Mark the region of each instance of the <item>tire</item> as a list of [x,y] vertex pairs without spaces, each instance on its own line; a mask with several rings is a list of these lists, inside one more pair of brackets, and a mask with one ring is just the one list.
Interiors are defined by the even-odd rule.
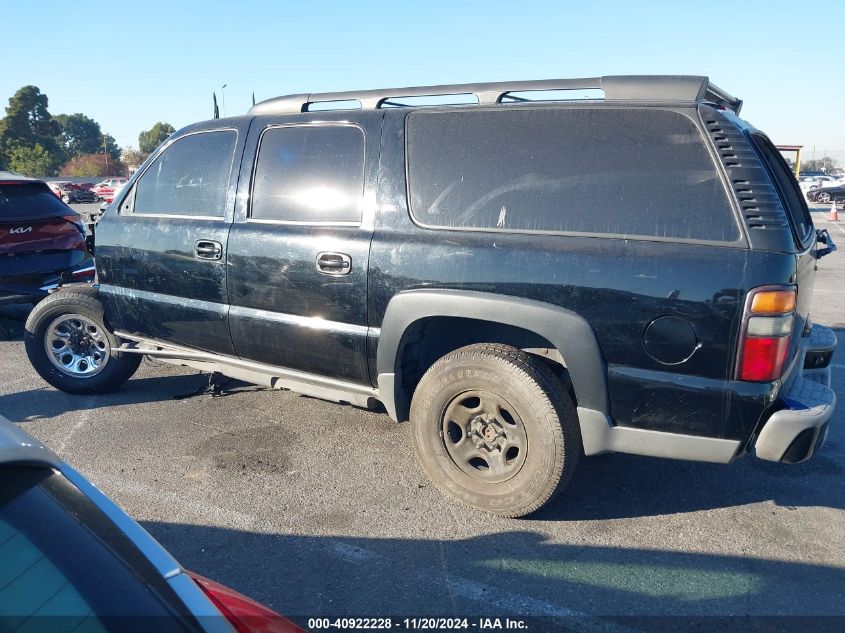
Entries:
[[830,194],[826,192],[822,192],[824,193],[819,193],[816,197],[816,201],[823,204],[826,204],[830,202],[831,198]]
[[422,377],[413,396],[410,416],[417,454],[422,467],[436,487],[442,492],[471,507],[503,517],[521,517],[538,510],[569,483],[582,450],[580,431],[574,406],[562,383],[547,366],[519,349],[499,344],[475,344],[451,352],[434,363]]
[[70,197],[66,195],[65,195],[60,199],[66,204],[70,204]]
[[61,391],[76,394],[106,393],[118,389],[134,374],[141,362],[141,355],[114,353],[121,343],[105,324],[102,306],[92,288],[67,288],[50,295],[37,304],[26,320],[24,338],[26,351],[32,365],[44,380]]

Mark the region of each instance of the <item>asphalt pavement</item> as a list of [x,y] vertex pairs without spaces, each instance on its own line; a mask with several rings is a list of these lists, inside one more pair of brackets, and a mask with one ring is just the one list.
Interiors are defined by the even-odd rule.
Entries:
[[[569,490],[539,514],[522,520],[501,519],[469,510],[439,495],[415,461],[409,424],[395,424],[386,415],[239,383],[228,396],[175,398],[198,390],[207,379],[195,371],[145,362],[135,377],[118,393],[99,396],[69,396],[46,385],[29,366],[23,347],[20,323],[9,322],[12,330],[0,346],[0,413],[29,431],[71,463],[142,524],[188,568],[229,585],[304,623],[312,616],[570,616],[580,626],[625,630],[640,628],[637,622],[619,616],[845,615],[845,406],[840,404],[823,451],[808,463],[788,467],[746,457],[726,466],[621,455],[583,460]],[[819,262],[812,315],[815,321],[833,327],[845,343],[845,222],[833,224],[818,207],[813,213],[818,227],[828,228],[844,250]],[[845,360],[834,356],[834,388],[845,403]],[[579,615],[601,616],[599,621],[581,621]]]

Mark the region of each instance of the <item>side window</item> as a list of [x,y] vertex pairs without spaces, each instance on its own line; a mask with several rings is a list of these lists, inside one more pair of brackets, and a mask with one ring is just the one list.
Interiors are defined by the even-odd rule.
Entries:
[[349,125],[320,126],[302,125],[297,126],[269,128],[264,131],[260,142],[252,189],[250,219],[311,224],[356,224],[361,222],[364,180],[365,139],[362,129]]
[[427,227],[514,231],[532,231],[601,234],[630,237],[663,238],[735,242],[741,238],[739,226],[715,164],[695,123],[681,113],[653,108],[530,108],[479,111],[411,113],[407,120],[408,179],[411,210],[415,221]]
[[163,152],[148,168],[135,186],[133,211],[137,213],[221,217],[225,215],[227,192],[237,138],[237,134],[233,129],[192,134],[178,139]]

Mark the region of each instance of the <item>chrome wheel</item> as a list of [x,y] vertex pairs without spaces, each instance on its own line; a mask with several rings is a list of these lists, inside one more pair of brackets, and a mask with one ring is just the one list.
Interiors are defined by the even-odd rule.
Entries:
[[102,326],[90,319],[78,314],[64,314],[53,320],[49,325],[46,331],[44,342],[48,358],[54,366],[67,375],[78,378],[90,377],[99,373],[106,365],[110,357],[110,345]]
[[522,422],[512,406],[496,394],[482,390],[464,392],[452,399],[447,406],[441,420],[441,435],[444,447],[450,458],[461,471],[477,480],[487,483],[499,483],[514,477],[523,466],[528,450],[528,439]]

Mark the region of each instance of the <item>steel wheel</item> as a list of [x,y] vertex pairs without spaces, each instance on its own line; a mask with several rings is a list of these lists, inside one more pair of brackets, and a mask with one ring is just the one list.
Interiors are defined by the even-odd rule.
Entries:
[[463,392],[451,400],[442,417],[442,438],[447,454],[459,469],[474,479],[487,483],[499,483],[514,477],[523,466],[528,450],[528,439],[522,422],[514,408],[501,397],[488,391],[479,390]]
[[47,328],[44,344],[49,361],[63,373],[74,378],[85,378],[97,375],[106,367],[111,355],[111,348],[107,337],[101,326],[87,317],[77,314],[63,314],[52,321]]
[[479,343],[460,348],[435,361],[420,380],[414,392],[410,414],[416,451],[422,468],[437,488],[462,503],[501,516],[511,517],[524,516],[538,510],[569,482],[577,464],[581,446],[577,415],[563,383],[543,362],[516,348],[496,343]]

